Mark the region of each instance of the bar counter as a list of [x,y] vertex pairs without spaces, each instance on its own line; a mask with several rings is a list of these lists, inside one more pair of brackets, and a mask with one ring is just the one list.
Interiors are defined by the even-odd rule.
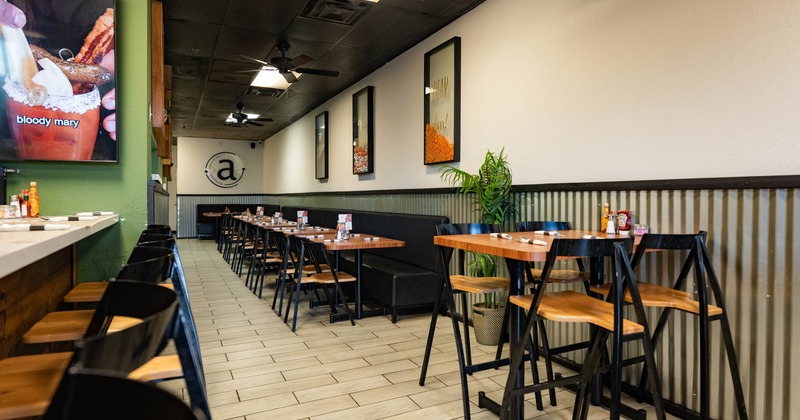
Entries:
[[[41,350],[20,345],[21,336],[32,325],[50,311],[56,310],[63,297],[75,284],[77,275],[77,242],[118,223],[119,215],[97,217],[92,220],[60,222],[48,222],[71,225],[68,230],[36,231],[20,231],[0,232],[0,358],[33,352]],[[49,223],[43,220],[33,218],[23,222],[38,225]],[[0,224],[7,223],[7,220],[0,220]]]

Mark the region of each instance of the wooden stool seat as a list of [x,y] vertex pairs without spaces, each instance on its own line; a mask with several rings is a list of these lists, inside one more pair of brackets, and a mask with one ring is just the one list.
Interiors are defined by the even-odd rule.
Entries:
[[[108,285],[108,282],[83,282],[78,284],[64,297],[63,301],[67,303],[78,303],[99,302]],[[163,283],[161,286],[174,290],[174,286],[170,283]]]
[[184,374],[180,360],[178,355],[163,355],[155,357],[130,373],[127,378],[143,381],[152,381],[183,377]]
[[72,352],[62,352],[49,354],[13,357],[0,360],[0,419],[40,416],[44,414],[55,392],[72,357]]
[[[305,265],[301,267],[301,270],[304,276],[310,276],[319,273],[314,265]],[[330,267],[326,264],[320,264],[320,269],[322,273],[328,273],[331,271]]]
[[[683,291],[649,283],[637,282],[638,287],[644,307],[668,307],[699,315],[700,311],[700,306],[699,302],[693,299],[690,293]],[[592,286],[591,290],[596,293],[606,296],[610,288],[610,283],[598,286]],[[708,304],[708,315],[711,316],[721,315],[723,312],[722,308]],[[626,292],[625,301],[631,303],[630,294]]]
[[461,275],[450,275],[450,281],[453,289],[459,291],[475,294],[481,294],[508,291],[510,287],[509,279],[502,277],[476,277]]
[[[82,339],[86,331],[95,312],[94,310],[77,310],[75,311],[59,311],[49,313],[28,330],[23,336],[22,342],[30,344],[37,343],[47,343],[61,341],[72,341]],[[115,315],[108,330],[109,333],[116,332],[142,322],[140,319]]]
[[[334,284],[334,277],[332,273],[328,272],[324,272],[320,273],[313,274],[307,278],[308,280],[323,284]],[[344,272],[338,272],[337,277],[339,282],[352,282],[356,281],[356,277]]]
[[[579,281],[584,282],[589,280],[590,273],[577,270],[552,270],[549,281],[555,283],[570,283]],[[534,280],[541,280],[542,269],[536,268],[531,268],[530,271]]]
[[[537,313],[540,317],[559,322],[590,323],[610,331],[614,332],[614,305],[608,302],[575,292],[567,290],[553,293],[547,293],[543,296]],[[524,295],[522,296],[511,296],[509,300],[513,304],[529,310],[535,295]],[[627,319],[623,319],[623,335],[645,332],[643,326]]]
[[63,301],[67,303],[75,303],[98,302],[107,288],[107,282],[82,282],[77,284],[74,288],[65,295]]

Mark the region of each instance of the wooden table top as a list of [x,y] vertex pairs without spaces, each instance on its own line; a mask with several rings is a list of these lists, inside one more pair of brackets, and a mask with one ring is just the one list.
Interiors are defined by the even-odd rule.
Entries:
[[297,229],[292,226],[288,229],[285,227],[276,227],[271,229],[271,230],[282,233],[287,236],[293,236],[303,238],[309,237],[315,235],[326,235],[335,234],[335,230],[330,228],[310,227],[303,230]]
[[212,217],[212,218],[216,217],[220,217],[225,214],[236,215],[238,215],[242,213],[240,212],[205,212],[201,214],[206,217]]
[[[548,253],[553,240],[557,238],[574,239],[580,239],[589,235],[596,238],[611,239],[623,239],[627,237],[617,234],[609,234],[595,231],[572,230],[558,232],[559,236],[550,235],[546,233],[524,232],[506,232],[512,236],[512,240],[499,237],[493,237],[487,234],[442,235],[434,237],[434,244],[448,247],[498,256],[523,261],[544,261]],[[521,238],[543,241],[547,244],[540,245],[520,242]],[[635,237],[635,244],[639,241],[641,237]]]
[[321,238],[309,238],[309,240],[316,242],[322,242],[328,250],[335,251],[355,250],[362,249],[395,248],[404,247],[405,241],[365,234],[351,234],[351,239],[337,241],[335,233],[325,235]]

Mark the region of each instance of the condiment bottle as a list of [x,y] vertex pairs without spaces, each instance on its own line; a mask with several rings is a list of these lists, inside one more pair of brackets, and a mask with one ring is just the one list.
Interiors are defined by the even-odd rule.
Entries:
[[21,216],[21,210],[19,200],[17,196],[18,195],[11,195],[9,203],[13,210],[12,211],[12,217],[16,218],[20,218]]
[[38,217],[40,208],[39,198],[37,190],[37,182],[30,182],[29,203],[30,210],[29,215],[31,217]]
[[631,210],[618,210],[617,222],[618,232],[624,236],[629,235],[631,227]]
[[28,218],[30,213],[29,202],[29,191],[26,189],[24,189],[22,194],[20,197],[20,209],[22,218]]
[[609,218],[610,210],[609,203],[604,203],[603,206],[601,221],[601,231],[606,231]]
[[615,217],[613,214],[613,212],[609,212],[609,219],[606,228],[605,232],[608,234],[614,234],[616,233],[615,228]]

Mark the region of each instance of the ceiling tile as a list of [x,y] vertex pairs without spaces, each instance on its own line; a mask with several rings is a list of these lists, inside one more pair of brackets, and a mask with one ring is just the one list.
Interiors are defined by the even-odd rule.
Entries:
[[170,19],[165,19],[165,52],[200,57],[212,57],[214,54],[214,49],[219,26],[211,24],[181,21]]
[[163,1],[163,12],[165,17],[179,20],[200,22],[221,24],[229,7],[230,0],[193,0],[191,1]]
[[165,56],[165,64],[172,65],[172,78],[181,78],[198,79],[203,80],[207,77],[210,59],[199,57],[193,57],[171,53],[167,53]]
[[261,34],[251,31],[224,26],[221,29],[214,53],[215,59],[224,59],[234,61],[245,61],[246,59],[237,54],[243,54],[258,59],[264,59],[270,51],[277,41],[277,36],[268,34]]
[[251,0],[235,0],[231,2],[225,21],[225,25],[235,28],[243,29],[264,34],[269,33],[275,35],[279,35],[283,33],[308,0],[253,1]]

